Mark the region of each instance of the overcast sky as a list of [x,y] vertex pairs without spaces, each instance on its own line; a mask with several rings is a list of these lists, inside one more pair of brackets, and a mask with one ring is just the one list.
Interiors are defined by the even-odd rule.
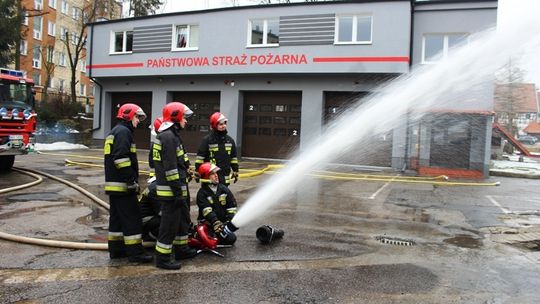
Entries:
[[[229,7],[236,3],[242,5],[255,5],[260,3],[260,0],[164,0],[165,4],[161,10],[162,13],[208,9],[222,7]],[[540,13],[540,0],[498,0],[498,27],[504,27],[516,20],[518,20],[523,13],[523,11]],[[526,71],[525,80],[529,82],[533,82],[537,84],[537,88],[540,89],[540,55],[540,49],[530,50],[523,55],[520,60],[522,68]],[[531,32],[531,35],[540,35],[540,32]],[[305,0],[291,0],[291,2],[302,2]]]

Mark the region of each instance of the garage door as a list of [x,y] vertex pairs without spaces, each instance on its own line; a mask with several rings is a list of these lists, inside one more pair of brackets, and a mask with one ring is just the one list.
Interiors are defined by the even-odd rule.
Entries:
[[188,124],[185,130],[180,133],[186,149],[189,153],[196,153],[203,137],[209,133],[209,118],[212,114],[220,109],[220,92],[173,92],[173,101],[178,101],[185,104],[194,112],[193,116],[188,119]]
[[[392,145],[392,132],[388,134],[382,134],[366,138],[354,146],[352,150],[345,155],[338,158],[335,161],[340,163],[356,165],[378,166],[391,167]],[[324,122],[327,124],[337,119],[339,115],[350,109],[359,102],[361,103],[363,98],[369,93],[366,92],[325,92],[324,96],[325,100]]]
[[[139,105],[147,115],[151,116],[152,110],[152,92],[118,92],[116,93],[111,93],[111,99],[113,103],[111,109],[111,128],[116,125],[118,109],[122,104],[129,103],[133,103]],[[150,131],[149,127],[152,122],[150,117],[139,124],[134,134],[134,141],[138,149],[149,149],[150,141]]]
[[301,102],[302,97],[301,92],[243,92],[243,108],[244,106],[243,118],[242,156],[267,158],[284,159],[288,158],[293,151],[298,147],[300,140]]

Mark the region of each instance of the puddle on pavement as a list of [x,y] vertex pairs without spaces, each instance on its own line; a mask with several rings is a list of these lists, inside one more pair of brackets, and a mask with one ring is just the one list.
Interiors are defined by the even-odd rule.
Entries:
[[482,240],[477,238],[474,238],[468,235],[458,235],[458,236],[451,238],[445,239],[444,242],[448,244],[454,245],[459,247],[468,248],[474,249],[479,248],[482,246]]
[[530,241],[514,243],[510,244],[512,245],[519,248],[524,249],[531,251],[540,251],[540,240],[532,240]]
[[62,207],[72,207],[78,205],[72,202],[67,202],[69,203],[65,203],[50,205],[45,205],[33,207],[24,208],[18,209],[13,211],[0,214],[0,219],[5,219],[14,218],[22,214],[36,212],[36,211],[48,209]]
[[24,194],[9,196],[6,201],[35,201],[33,200],[40,201],[58,201],[61,197],[62,196],[55,192],[36,192],[38,193]]

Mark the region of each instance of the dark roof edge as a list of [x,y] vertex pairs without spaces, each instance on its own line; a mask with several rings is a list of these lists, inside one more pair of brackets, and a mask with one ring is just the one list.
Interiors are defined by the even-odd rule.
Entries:
[[[106,24],[119,22],[141,20],[153,18],[158,18],[166,16],[184,15],[191,14],[200,14],[231,10],[251,9],[256,8],[279,7],[304,6],[307,5],[329,5],[339,3],[337,4],[347,3],[345,4],[356,3],[367,3],[390,2],[406,2],[417,1],[415,0],[343,0],[341,1],[334,1],[312,2],[279,3],[274,4],[241,6],[227,7],[203,10],[198,10],[182,12],[175,12],[146,16],[126,18],[117,19],[104,21],[92,22],[88,23],[88,25],[101,24]],[[473,0],[476,1],[498,1],[496,0]],[[468,0],[454,0],[457,1],[466,1]],[[447,0],[451,2],[453,0]]]
[[438,0],[426,1],[422,1],[414,0],[415,2],[415,6],[426,5],[448,4],[463,3],[471,3],[480,2],[478,3],[485,2],[496,2],[498,5],[498,0]]

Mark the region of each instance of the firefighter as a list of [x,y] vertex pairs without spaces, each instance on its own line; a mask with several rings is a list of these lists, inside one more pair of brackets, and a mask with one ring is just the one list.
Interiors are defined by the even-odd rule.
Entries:
[[179,133],[187,124],[186,118],[193,113],[187,106],[179,102],[170,102],[163,109],[163,122],[158,130],[157,141],[153,143],[152,154],[155,169],[156,183],[156,192],[161,204],[161,220],[158,237],[156,244],[156,266],[165,269],[179,269],[181,265],[179,260],[196,256],[196,251],[188,246],[188,235],[190,223],[189,205],[188,176],[189,163]]
[[138,179],[138,164],[135,144],[133,138],[133,133],[138,124],[146,118],[144,111],[137,104],[127,103],[118,108],[117,117],[119,121],[106,138],[104,146],[105,190],[110,200],[110,209],[108,243],[109,254],[111,259],[127,257],[130,262],[152,262],[152,256],[146,253],[142,245],[142,226],[139,206],[136,201],[139,190]]
[[198,220],[207,222],[210,226],[217,237],[219,244],[226,245],[231,245],[235,243],[236,237],[234,233],[230,231],[225,232],[225,226],[230,222],[237,212],[237,206],[236,201],[232,193],[228,187],[220,183],[218,173],[221,169],[212,163],[206,162],[199,166],[198,171],[200,177],[201,187],[197,194],[197,204],[199,208]]
[[220,169],[218,173],[220,183],[224,184],[228,186],[232,178],[235,183],[237,182],[239,169],[237,155],[237,150],[235,142],[227,133],[227,124],[228,120],[221,112],[215,112],[210,117],[211,132],[203,138],[199,147],[195,164],[195,171],[198,171],[199,166],[204,162],[209,162],[219,167]]
[[146,189],[142,192],[140,197],[139,202],[141,210],[142,224],[142,237],[143,241],[150,241],[154,242],[157,240],[159,233],[159,228],[161,220],[161,205],[156,192],[156,185],[157,185],[155,176],[149,179],[147,183],[148,185]]
[[157,133],[163,121],[163,117],[159,117],[154,120],[154,121],[152,125],[150,126],[151,130],[151,143],[150,152],[148,156],[149,170],[149,177],[151,177],[155,176],[154,164],[153,160],[152,153],[151,153],[154,142],[158,142],[157,139]]

